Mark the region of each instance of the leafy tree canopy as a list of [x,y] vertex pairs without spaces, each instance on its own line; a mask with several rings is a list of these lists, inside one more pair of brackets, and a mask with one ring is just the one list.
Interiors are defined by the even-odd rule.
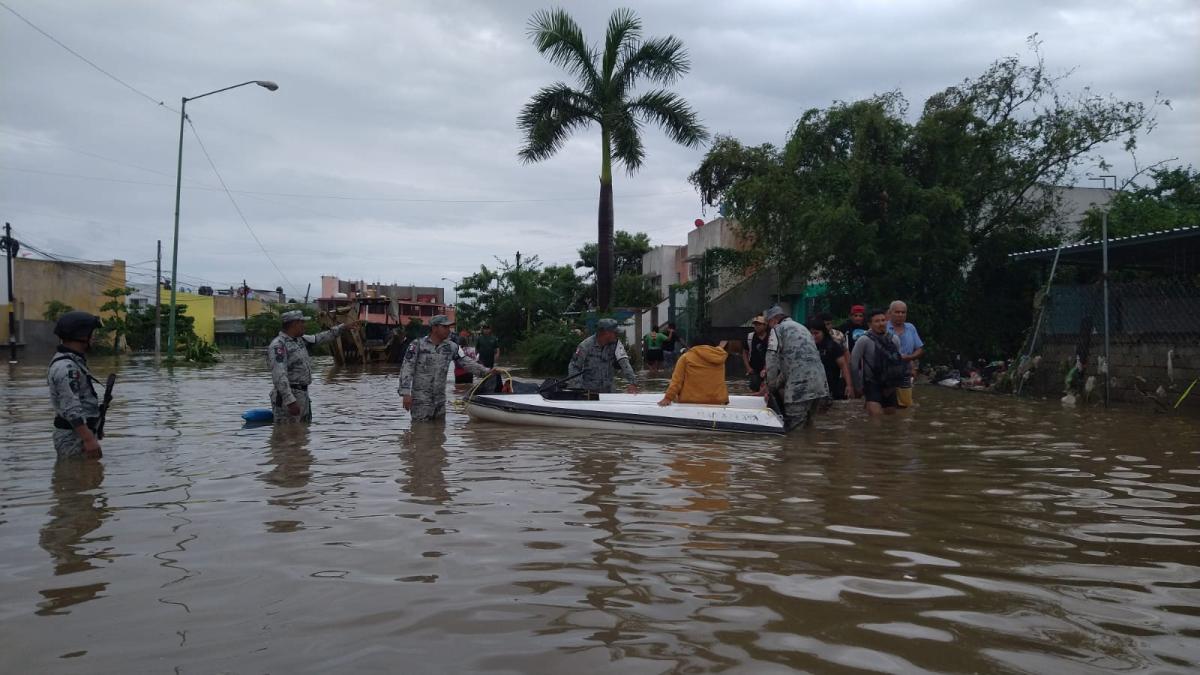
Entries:
[[[1139,185],[1136,177],[1121,191],[1116,194],[1108,206],[1109,212],[1108,233],[1111,238],[1190,226],[1200,225],[1200,173],[1189,167],[1156,167],[1147,172],[1148,182]],[[1087,214],[1079,233],[1079,240],[1100,240],[1102,232],[1102,210],[1094,209]]]
[[824,279],[829,284],[835,309],[857,302],[883,303],[896,298],[908,300],[911,315],[934,345],[975,355],[1010,355],[1029,323],[1031,300],[1037,284],[1032,267],[1007,265],[1006,253],[1046,243],[1055,233],[1046,229],[1059,204],[1056,193],[1043,187],[1066,183],[1085,162],[1105,166],[1097,148],[1112,141],[1134,149],[1137,135],[1153,127],[1152,106],[1100,96],[1085,89],[1077,93],[1062,91],[1066,76],[1048,75],[1035,38],[1031,38],[1033,64],[1016,57],[1000,59],[980,75],[929,97],[916,121],[909,121],[907,101],[898,91],[803,112],[782,146],[747,146],[732,138],[718,138],[691,179],[708,205],[722,204],[751,245],[751,263],[778,270],[781,286],[793,279]]

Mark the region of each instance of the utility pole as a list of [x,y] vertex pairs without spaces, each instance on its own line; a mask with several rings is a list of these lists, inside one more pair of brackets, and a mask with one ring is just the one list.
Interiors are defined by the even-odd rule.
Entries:
[[154,350],[156,361],[157,362],[161,355],[161,322],[160,318],[161,310],[161,286],[162,272],[161,268],[162,254],[161,240],[157,240],[156,268],[155,291],[154,298],[155,302],[154,335]]
[[10,223],[5,222],[4,235],[0,242],[5,253],[7,268],[7,298],[9,306],[9,319],[8,324],[9,330],[10,364],[17,364],[16,317],[16,309],[14,292],[13,267],[13,261],[19,248],[19,243],[12,238],[12,231]]
[[243,330],[245,338],[246,348],[250,349],[250,337],[248,331],[248,293],[249,291],[247,283],[245,279],[243,279],[243,285],[242,289],[243,301],[244,317]]
[[305,295],[304,304],[307,306],[309,299],[311,288],[311,281],[307,286]]
[[520,270],[521,264],[521,255],[520,251],[516,251],[516,269],[519,273]]
[[[1104,404],[1106,408],[1110,406],[1110,384],[1112,377],[1110,355],[1110,321],[1109,288],[1108,241],[1108,217],[1111,206],[1106,204],[1102,217],[1101,247],[1102,255],[1103,311],[1104,330],[1103,334],[1104,344],[1104,365],[1102,373],[1104,380]],[[1101,175],[1100,177],[1089,179],[1101,181],[1105,188],[1107,187],[1107,179],[1112,178],[1115,192],[1120,190],[1116,175]]]

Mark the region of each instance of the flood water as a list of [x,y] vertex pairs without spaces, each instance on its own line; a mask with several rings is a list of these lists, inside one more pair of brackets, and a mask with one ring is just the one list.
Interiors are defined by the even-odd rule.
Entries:
[[394,366],[344,370],[318,358],[312,427],[241,429],[241,411],[265,405],[269,383],[259,354],[226,354],[224,363],[207,368],[158,369],[149,359],[93,360],[99,377],[117,367],[121,376],[101,462],[55,463],[42,363],[0,370],[0,673],[426,673],[921,672],[1195,672],[1200,666],[1200,423],[1127,411],[1063,410],[1057,404],[918,387],[919,408],[904,416],[868,422],[855,404],[838,406],[812,429],[788,437],[607,435],[471,423],[457,406],[443,425],[411,425],[398,403]]

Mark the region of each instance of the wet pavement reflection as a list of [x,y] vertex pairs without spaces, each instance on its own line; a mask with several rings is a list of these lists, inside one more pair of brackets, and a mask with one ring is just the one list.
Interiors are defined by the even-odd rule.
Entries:
[[241,411],[265,405],[268,382],[258,355],[232,353],[212,368],[158,368],[147,358],[95,359],[97,373],[121,372],[102,462],[54,463],[43,366],[29,363],[0,373],[0,666],[2,672],[493,672],[512,673],[827,672],[1190,672],[1200,666],[1200,423],[1183,418],[1058,407],[1054,404],[918,387],[919,409],[895,418],[868,421],[854,405],[838,405],[812,429],[785,438],[711,435],[600,434],[471,423],[455,405],[445,423],[411,425],[397,402],[393,368],[339,369],[319,358],[312,426],[242,428]]

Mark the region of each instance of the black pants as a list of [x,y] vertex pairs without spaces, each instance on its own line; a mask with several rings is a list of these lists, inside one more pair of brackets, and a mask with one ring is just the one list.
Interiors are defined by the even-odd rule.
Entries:
[[761,374],[761,370],[755,370],[749,376],[749,387],[754,392],[758,392],[761,388],[763,381]]

